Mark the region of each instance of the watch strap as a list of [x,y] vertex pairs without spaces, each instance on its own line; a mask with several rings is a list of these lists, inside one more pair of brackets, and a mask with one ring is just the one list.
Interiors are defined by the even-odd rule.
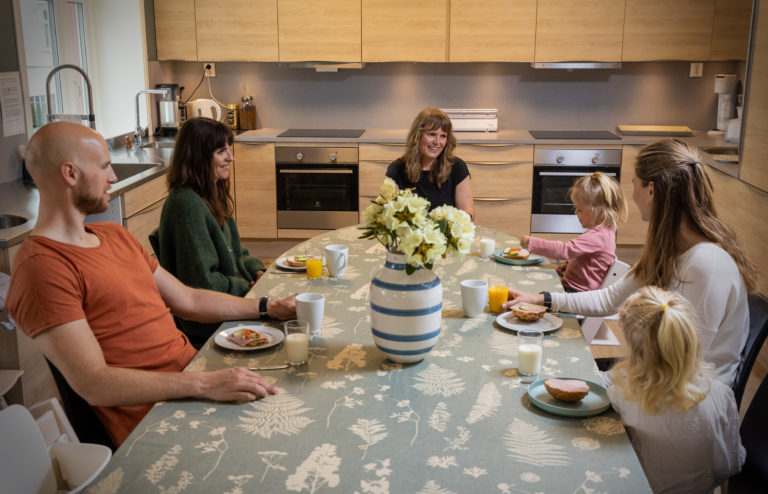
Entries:
[[543,305],[549,310],[551,309],[552,301],[551,297],[551,293],[546,291],[541,291],[543,292],[538,292],[543,295],[544,299]]
[[267,304],[270,298],[266,297],[262,297],[259,302],[259,319],[268,319],[269,317],[267,309]]

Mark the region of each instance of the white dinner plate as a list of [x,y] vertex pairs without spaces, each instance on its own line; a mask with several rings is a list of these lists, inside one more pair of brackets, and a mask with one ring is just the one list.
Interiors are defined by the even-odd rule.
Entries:
[[[222,330],[216,334],[214,341],[217,345],[230,350],[243,351],[262,350],[276,345],[283,341],[284,337],[284,333],[280,330],[266,326],[256,325],[240,325]],[[243,347],[227,339],[227,336],[240,329],[250,329],[259,332],[269,339],[269,342],[262,345],[250,347]]]
[[498,262],[506,264],[523,266],[530,265],[536,265],[544,263],[544,257],[534,254],[530,254],[528,258],[524,259],[512,259],[503,257],[502,254],[504,249],[497,249],[493,255],[494,259]]
[[[306,266],[297,267],[288,265],[286,261],[286,257],[280,257],[275,263],[279,268],[285,270],[301,272],[306,271]],[[323,259],[323,267],[325,267],[325,259]]]
[[[596,415],[602,413],[611,406],[605,387],[594,382],[584,379],[578,379],[586,382],[590,389],[589,393],[582,400],[572,403],[559,400],[551,396],[547,390],[544,384],[545,379],[541,379],[529,385],[528,391],[528,395],[532,403],[538,407],[553,414],[572,417],[582,417]],[[557,379],[573,380],[577,378],[561,377]]]
[[559,329],[563,325],[563,320],[549,313],[545,313],[542,319],[532,322],[526,322],[519,320],[511,311],[501,313],[496,319],[497,323],[504,328],[516,331],[524,329],[538,329],[545,333]]

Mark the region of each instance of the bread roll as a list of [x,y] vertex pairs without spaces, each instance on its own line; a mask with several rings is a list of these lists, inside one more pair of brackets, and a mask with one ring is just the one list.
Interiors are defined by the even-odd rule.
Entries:
[[511,307],[511,310],[518,319],[525,322],[534,322],[541,319],[546,311],[546,307],[534,304],[521,303]]
[[570,402],[577,402],[584,398],[589,392],[589,387],[587,383],[580,380],[548,379],[544,381],[544,383],[546,389],[550,395],[559,400]]

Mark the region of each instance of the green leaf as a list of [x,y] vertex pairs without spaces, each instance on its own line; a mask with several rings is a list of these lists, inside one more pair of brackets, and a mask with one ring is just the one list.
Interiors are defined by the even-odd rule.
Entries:
[[406,264],[406,268],[405,268],[407,276],[408,275],[410,275],[414,273],[417,269],[416,267],[410,264]]

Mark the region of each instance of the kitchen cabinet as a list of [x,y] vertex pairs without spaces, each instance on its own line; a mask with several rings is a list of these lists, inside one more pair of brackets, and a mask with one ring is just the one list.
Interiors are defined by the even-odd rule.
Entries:
[[508,62],[529,62],[534,59],[534,49],[536,30],[537,0],[521,0],[513,2],[506,0],[450,0],[450,33],[449,62],[474,62],[485,61]]
[[361,0],[278,0],[279,38],[279,60],[284,62],[289,61],[316,61],[361,62]]
[[[748,87],[748,94],[742,150],[739,179],[764,191],[768,191],[768,163],[765,158],[768,154],[768,8],[759,10],[753,43],[754,49],[751,64],[751,72]],[[765,232],[765,227],[755,231]]]
[[569,0],[539,0],[536,25],[535,61],[540,62],[575,61],[621,61],[622,40],[625,4],[624,0],[587,0],[576,2]]
[[635,160],[642,146],[636,145],[624,145],[622,148],[622,163],[620,177],[620,182],[621,188],[628,206],[628,217],[626,223],[619,223],[617,235],[617,244],[626,245],[644,245],[646,238],[648,223],[642,220],[640,212],[637,206],[632,199],[633,191],[632,179],[635,175]]
[[123,225],[141,244],[150,254],[154,252],[148,240],[150,232],[159,226],[162,208],[168,193],[165,175],[163,174],[139,186],[124,193],[122,197],[123,211]]
[[277,238],[276,170],[275,159],[275,143],[245,143],[235,142],[234,147],[235,162],[234,167],[234,188],[237,225],[241,238]]
[[390,163],[404,154],[405,150],[404,144],[400,143],[360,143],[359,148],[359,206],[360,220],[362,223],[362,213],[378,195],[382,184],[385,178],[387,169]]
[[[195,7],[195,0],[154,0],[155,29],[158,60],[183,60],[192,61],[197,60],[197,49]],[[217,26],[220,30],[222,26]]]
[[713,28],[715,5],[715,0],[679,0],[672,2],[665,0],[626,0],[622,61],[684,60],[700,61],[709,59]]
[[428,62],[447,62],[448,0],[436,0],[429,2],[414,2],[410,0],[362,0],[362,54],[363,62],[390,62],[405,61]]
[[204,61],[255,61],[274,62],[278,60],[278,10],[275,0],[196,0],[195,4],[197,60]]
[[5,248],[0,248],[0,272],[10,274],[13,263],[14,258],[20,247],[21,243]]
[[471,175],[475,213],[475,225],[492,228],[513,235],[529,234],[530,230],[530,223],[532,199],[533,145],[526,145],[485,143],[471,144],[458,144],[454,154],[467,163]]
[[715,0],[715,9],[710,60],[746,60],[750,30],[752,7],[752,0]]

